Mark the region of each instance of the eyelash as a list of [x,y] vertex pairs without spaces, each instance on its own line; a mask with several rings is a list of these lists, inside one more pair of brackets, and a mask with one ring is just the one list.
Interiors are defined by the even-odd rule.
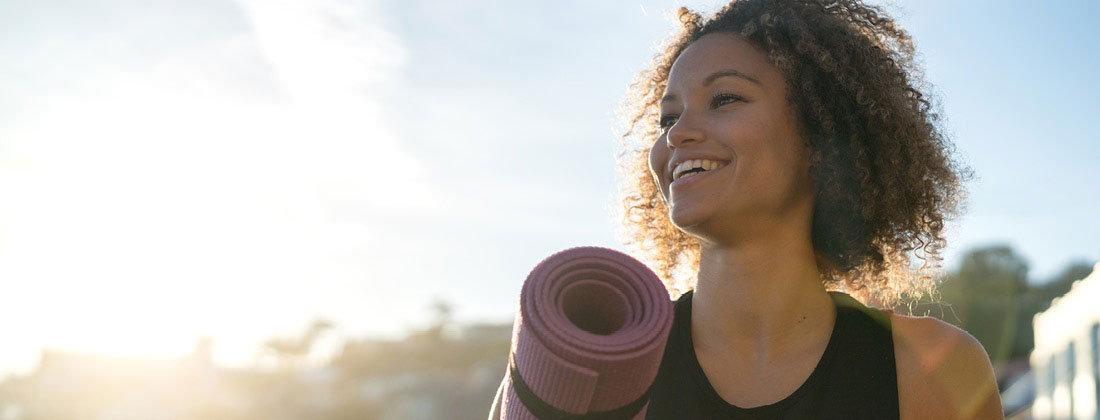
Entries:
[[[725,104],[717,102],[726,99],[731,99],[735,101],[744,101],[744,98],[738,95],[725,93],[718,93],[713,96],[711,100],[711,105],[715,108]],[[664,115],[659,117],[658,124],[659,128],[665,129],[672,124],[671,119],[679,117],[675,115]]]

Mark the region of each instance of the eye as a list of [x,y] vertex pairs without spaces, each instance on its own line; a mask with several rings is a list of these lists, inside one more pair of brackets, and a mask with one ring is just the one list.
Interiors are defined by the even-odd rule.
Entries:
[[716,107],[731,103],[741,101],[745,101],[743,97],[737,95],[724,93],[718,93],[713,96],[712,101],[712,107]]
[[[712,98],[711,104],[714,108],[734,102],[745,101],[745,99],[739,95],[724,93],[717,93]],[[666,129],[676,122],[678,115],[672,114],[667,115],[662,115],[658,121],[658,126],[662,129]]]
[[661,129],[666,129],[670,126],[675,123],[675,122],[678,117],[677,115],[664,115],[659,118],[658,124]]

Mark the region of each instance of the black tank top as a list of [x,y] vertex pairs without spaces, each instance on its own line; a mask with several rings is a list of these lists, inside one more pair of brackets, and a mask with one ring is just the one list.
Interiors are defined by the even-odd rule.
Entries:
[[867,307],[848,295],[838,292],[828,292],[836,305],[836,321],[828,344],[819,362],[807,380],[789,396],[773,404],[749,408],[737,407],[723,400],[709,382],[697,360],[692,341],[690,318],[693,291],[688,291],[675,302],[674,322],[651,394],[646,420],[792,419],[897,420],[899,416],[896,370],[890,320],[888,313]]

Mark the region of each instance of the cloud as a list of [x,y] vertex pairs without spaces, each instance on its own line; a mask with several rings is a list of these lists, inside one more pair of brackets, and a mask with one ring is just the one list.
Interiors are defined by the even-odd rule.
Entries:
[[[384,248],[369,222],[340,213],[342,208],[409,217],[438,213],[435,188],[424,178],[425,164],[407,151],[380,111],[379,94],[400,70],[407,51],[368,3],[337,2],[243,1],[241,7],[251,28],[190,45],[177,39],[170,55],[162,52],[124,62],[97,63],[86,60],[107,43],[79,43],[55,50],[59,57],[78,57],[83,66],[48,75],[67,78],[64,90],[23,92],[28,105],[18,120],[0,118],[0,136],[6,153],[0,166],[0,194],[6,198],[0,213],[0,329],[22,333],[14,342],[91,351],[155,354],[185,350],[199,333],[227,339],[219,347],[239,359],[262,338],[324,307],[344,315],[384,297],[361,295],[372,269],[368,255]],[[156,36],[112,27],[95,39]],[[0,359],[27,359],[27,348],[6,350]],[[38,79],[34,85],[50,85],[51,79]]]
[[373,208],[386,208],[402,211],[422,209],[432,206],[432,189],[422,182],[425,165],[402,149],[398,137],[383,119],[377,97],[369,94],[384,91],[406,60],[407,52],[396,36],[387,30],[377,11],[370,9],[371,3],[355,3],[336,1],[275,1],[241,0],[252,27],[257,45],[271,64],[282,88],[288,92],[303,120],[300,134],[308,138],[317,165],[331,169],[326,184],[338,183],[344,191],[357,191],[357,197]]

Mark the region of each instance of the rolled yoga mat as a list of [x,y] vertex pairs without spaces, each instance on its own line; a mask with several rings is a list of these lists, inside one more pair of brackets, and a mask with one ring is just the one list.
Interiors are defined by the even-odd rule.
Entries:
[[501,411],[503,420],[640,420],[645,417],[650,388],[657,374],[673,319],[673,304],[667,291],[657,276],[646,266],[632,257],[611,249],[595,247],[576,247],[559,252],[543,260],[531,271],[522,287],[515,319]]

